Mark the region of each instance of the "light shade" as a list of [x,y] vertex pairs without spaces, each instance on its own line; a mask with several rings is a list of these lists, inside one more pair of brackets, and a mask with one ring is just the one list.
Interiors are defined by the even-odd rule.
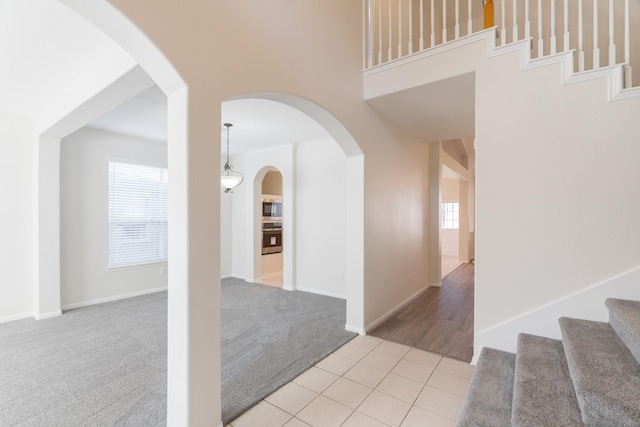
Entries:
[[240,185],[243,181],[243,175],[240,173],[232,170],[230,165],[225,165],[225,170],[221,171],[220,183],[221,187],[225,190],[225,193],[231,192],[234,188]]

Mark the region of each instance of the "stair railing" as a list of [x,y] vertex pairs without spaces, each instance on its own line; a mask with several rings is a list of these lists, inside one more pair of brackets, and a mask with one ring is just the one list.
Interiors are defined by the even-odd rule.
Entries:
[[[527,39],[531,39],[531,59],[540,58],[571,51],[574,55],[575,72],[583,72],[620,64],[624,65],[624,88],[632,87],[632,81],[640,81],[640,73],[633,79],[633,70],[640,72],[639,56],[640,46],[640,2],[627,0],[494,0],[497,46],[504,46]],[[392,62],[466,37],[484,29],[483,1],[479,0],[364,0],[364,43],[363,68],[367,69]]]

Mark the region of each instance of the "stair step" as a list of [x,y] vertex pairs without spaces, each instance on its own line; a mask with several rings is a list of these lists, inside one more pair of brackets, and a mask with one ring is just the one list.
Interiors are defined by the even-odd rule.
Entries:
[[580,410],[576,398],[573,384],[571,380],[563,346],[561,341],[527,334],[519,334],[516,357],[512,417],[512,426],[516,427],[565,426],[583,426]]
[[589,426],[608,427],[640,427],[640,366],[629,350],[618,337],[616,333],[608,323],[596,322],[562,317],[559,321],[561,327],[566,358],[584,423]]
[[609,298],[604,302],[609,310],[609,322],[620,338],[629,349],[636,359],[640,364],[640,301],[634,301]]
[[483,426],[501,427],[511,426],[511,409],[514,378],[515,354],[485,347],[482,350],[468,389],[456,426],[460,427]]

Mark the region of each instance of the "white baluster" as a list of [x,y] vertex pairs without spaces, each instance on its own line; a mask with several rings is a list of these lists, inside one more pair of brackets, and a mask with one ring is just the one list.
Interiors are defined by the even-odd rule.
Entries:
[[402,57],[402,51],[403,53],[402,46],[402,0],[398,0],[398,54],[398,58]]
[[388,61],[392,61],[392,4],[392,0],[388,0]]
[[501,26],[500,31],[501,45],[505,45],[506,43],[506,8],[505,1],[502,1],[498,4],[500,4],[501,12]]
[[460,37],[459,16],[459,0],[455,0],[455,39],[461,38]]
[[363,69],[368,69],[371,65],[371,43],[372,39],[371,34],[372,30],[371,13],[371,0],[363,0]]
[[583,0],[579,0],[578,5],[578,71],[580,72],[584,71],[585,67],[584,62],[584,42],[583,37],[584,39],[583,16]]
[[424,48],[424,1],[426,0],[420,0],[420,32],[419,45],[419,49],[421,52]]
[[625,0],[625,14],[624,19],[625,25],[624,32],[625,58],[624,60],[626,64],[624,67],[625,75],[625,83],[624,87],[628,88],[632,87],[632,71],[630,63],[630,7],[629,0]]
[[[409,54],[413,53],[414,49],[413,40],[413,0],[409,0]],[[420,0],[420,4],[421,2],[423,0]]]
[[555,4],[556,6],[555,0],[551,0],[551,27],[550,50],[550,54],[552,55],[556,53],[557,49],[556,42],[557,44],[556,31],[556,17]]
[[430,45],[431,47],[435,46],[435,15],[434,0],[431,0],[431,16],[430,14],[431,20],[431,24],[430,41]]
[[529,0],[525,0],[525,39],[529,39],[531,36],[531,32],[530,13],[530,2]]
[[446,26],[447,21],[446,16],[446,0],[443,0],[442,5],[442,20],[443,24],[442,37],[442,42],[443,44],[447,42],[447,30]]
[[518,27],[517,6],[517,1],[519,0],[513,0],[513,42],[515,42],[519,40],[518,32]]
[[540,57],[544,56],[544,46],[542,32],[542,19],[543,21],[542,12],[542,0],[538,0],[538,57]]
[[609,66],[615,65],[616,61],[616,49],[614,37],[615,33],[614,22],[615,15],[614,6],[614,0],[610,0],[609,5]]
[[570,43],[569,20],[569,15],[568,0],[564,0],[564,17],[563,15],[564,23],[563,46],[563,50],[564,52],[568,52],[570,48]]
[[378,3],[378,60],[377,64],[381,64],[383,62],[382,59],[382,43],[383,45],[382,38],[382,0],[376,0]]
[[473,30],[472,23],[472,0],[468,0],[468,28],[467,35],[468,35],[472,34]]
[[600,65],[600,52],[598,44],[598,39],[599,35],[598,32],[598,0],[593,0],[593,41],[594,45],[593,52],[593,69],[598,69]]

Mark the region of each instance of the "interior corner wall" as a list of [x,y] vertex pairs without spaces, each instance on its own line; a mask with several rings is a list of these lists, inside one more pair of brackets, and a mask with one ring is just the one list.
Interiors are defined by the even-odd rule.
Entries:
[[[475,289],[476,305],[476,345],[479,336],[500,324],[611,279],[640,266],[640,225],[640,199],[637,186],[640,181],[640,128],[636,125],[640,112],[640,99],[607,102],[607,77],[560,86],[561,64],[520,71],[520,52],[488,59],[476,74],[477,104],[477,172],[476,176],[477,210],[476,252],[477,256]],[[557,318],[537,317],[532,323],[557,324]],[[581,304],[604,305],[604,299],[581,300]],[[508,338],[515,347],[516,333]]]
[[297,144],[296,156],[296,289],[342,298],[346,298],[346,266],[347,234],[346,225],[347,221],[346,178],[347,158],[334,139]]
[[33,309],[33,289],[34,283],[33,254],[34,246],[33,242],[34,180],[34,124],[31,118],[15,114],[0,112],[0,149],[2,153],[0,157],[0,198],[3,204],[0,215],[0,269],[2,276],[0,283],[0,322],[11,320],[32,315]]
[[141,139],[87,128],[83,128],[63,139],[61,150],[61,298],[63,308],[84,305],[167,289],[166,263],[128,268],[107,270],[108,250],[108,163],[109,159],[128,160],[167,167],[167,143]]

